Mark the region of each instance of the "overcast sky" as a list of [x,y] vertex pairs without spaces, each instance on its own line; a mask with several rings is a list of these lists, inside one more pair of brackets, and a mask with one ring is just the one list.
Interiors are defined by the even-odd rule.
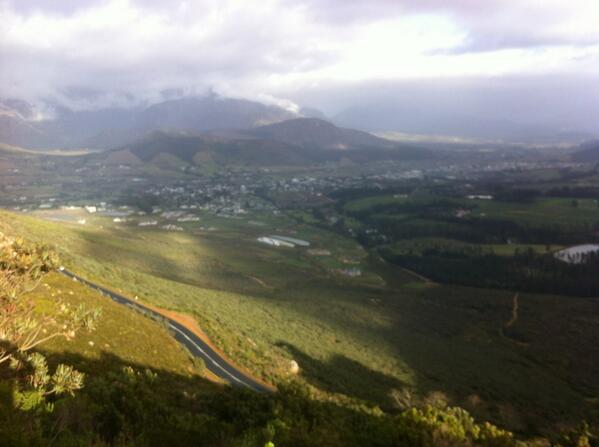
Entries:
[[316,106],[331,115],[358,103],[412,99],[430,107],[447,107],[456,101],[471,113],[481,110],[500,118],[528,116],[530,120],[551,120],[566,127],[579,120],[587,130],[599,121],[599,1],[591,0],[229,0],[0,0],[0,96],[22,98],[34,102],[51,99],[79,108],[157,100],[182,94],[204,93],[209,87],[221,94],[283,104]]

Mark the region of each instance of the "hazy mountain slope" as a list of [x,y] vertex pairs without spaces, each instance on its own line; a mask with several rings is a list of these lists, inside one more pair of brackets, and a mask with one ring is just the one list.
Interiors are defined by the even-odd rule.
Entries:
[[143,129],[134,129],[130,128],[122,129],[111,128],[102,130],[98,133],[90,137],[80,140],[80,146],[85,148],[103,150],[121,147],[122,146],[144,137],[150,131]]
[[120,108],[107,108],[94,111],[73,111],[63,107],[55,107],[56,117],[52,119],[40,119],[35,114],[33,106],[23,101],[15,100],[1,100],[0,105],[0,142],[20,146],[31,149],[42,149],[88,147],[85,140],[107,129],[116,129],[121,130],[131,128],[134,123],[135,110]]
[[[401,146],[389,141],[378,138],[362,132],[338,128],[321,120],[309,119],[299,119],[259,128],[254,131],[217,133],[206,135],[196,135],[179,132],[156,131],[133,143],[119,148],[118,152],[127,151],[143,162],[155,162],[159,154],[170,154],[189,164],[202,164],[201,160],[209,160],[219,165],[228,165],[243,164],[250,166],[307,166],[323,162],[353,161],[360,163],[379,160],[419,159],[432,156],[428,150],[411,146]],[[93,157],[106,157],[116,151],[110,151],[105,154],[98,154]]]
[[369,148],[388,149],[397,146],[393,142],[376,137],[368,133],[351,129],[340,128],[329,122],[315,118],[297,118],[278,123],[260,127],[250,132],[252,135],[299,146],[306,148],[315,148],[341,150],[364,149]]
[[477,138],[514,140],[518,141],[535,140],[556,134],[556,130],[548,126],[527,124],[500,118],[490,118],[463,112],[457,103],[451,108],[441,108],[437,109],[424,106],[418,107],[394,103],[379,103],[374,105],[356,105],[343,110],[332,118],[335,123],[344,126],[370,131],[394,131],[410,133],[438,135],[451,135]]
[[276,106],[271,106],[252,101],[227,98],[212,95],[203,97],[190,97],[162,102],[146,107],[128,108],[112,107],[93,110],[76,111],[56,106],[56,118],[33,122],[30,117],[22,114],[32,109],[30,105],[21,101],[0,101],[0,142],[34,149],[63,147],[72,148],[88,147],[100,149],[113,148],[134,140],[149,131],[159,129],[202,131],[213,129],[245,129],[293,118],[297,115]]
[[571,157],[574,161],[583,162],[599,162],[599,140],[594,140],[580,145],[580,150],[573,153]]
[[192,97],[168,101],[153,105],[144,110],[136,116],[136,124],[138,128],[151,129],[165,128],[172,129],[186,129],[198,131],[213,129],[243,128],[249,128],[293,118],[294,114],[278,107],[265,105],[254,101],[227,98],[212,95],[204,97]]
[[209,159],[219,165],[238,164],[242,163],[252,165],[299,165],[309,162],[307,158],[298,153],[295,148],[285,144],[266,140],[254,139],[237,139],[229,140],[203,136],[190,135],[168,132],[154,132],[149,135],[124,148],[144,162],[155,162],[161,154],[169,154],[191,164],[201,164],[203,160]]
[[136,116],[139,109],[131,109],[112,107],[89,111],[79,111],[63,110],[56,120],[48,120],[41,123],[46,132],[62,140],[64,145],[68,147],[85,147],[86,140],[108,130],[122,132],[127,130],[136,128]]
[[30,114],[30,110],[27,103],[11,101],[0,101],[0,142],[12,145],[30,147],[36,147],[50,141],[50,136],[34,122],[28,121],[27,118]]

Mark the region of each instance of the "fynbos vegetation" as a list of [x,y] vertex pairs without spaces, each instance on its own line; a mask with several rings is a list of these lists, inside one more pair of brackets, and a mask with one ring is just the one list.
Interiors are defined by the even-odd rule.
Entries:
[[[44,355],[34,350],[38,346],[54,338],[60,337],[66,340],[72,339],[81,328],[92,331],[99,312],[95,310],[89,310],[82,307],[73,308],[67,303],[57,301],[49,312],[40,311],[25,295],[38,286],[44,274],[57,267],[58,258],[55,252],[47,246],[28,244],[20,239],[11,239],[0,233],[0,368],[4,398],[12,399],[14,408],[26,412],[52,412],[54,408],[54,401],[64,395],[73,395],[75,391],[83,387],[84,375],[71,366],[61,363],[51,370]],[[24,427],[12,426],[17,432]]]

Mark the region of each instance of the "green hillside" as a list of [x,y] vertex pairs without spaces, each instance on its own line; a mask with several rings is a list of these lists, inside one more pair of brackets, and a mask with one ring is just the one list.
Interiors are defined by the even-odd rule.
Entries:
[[[194,364],[159,324],[99,296],[79,284],[53,271],[60,261],[52,248],[18,239],[14,223],[24,224],[32,230],[36,223],[3,213],[1,222],[0,247],[0,322],[4,343],[0,349],[0,435],[4,445],[16,446],[53,445],[65,446],[78,445],[172,445],[246,446],[279,445],[300,446],[316,444],[331,446],[362,445],[403,445],[422,446],[437,445],[439,441],[453,445],[515,445],[513,435],[488,424],[477,424],[465,410],[432,402],[419,408],[406,409],[411,403],[397,397],[402,406],[391,413],[349,398],[330,400],[299,381],[280,381],[278,392],[272,396],[216,385],[201,377],[202,367]],[[27,340],[48,338],[47,329],[62,335],[38,346],[35,353],[18,334],[27,334]],[[27,314],[28,302],[33,304],[33,314]],[[76,314],[84,318],[74,320]]]
[[[201,168],[214,163],[220,166],[249,166],[260,167],[291,166],[295,167],[310,166],[325,162],[335,163],[345,160],[361,163],[380,160],[419,160],[432,158],[430,150],[414,146],[400,145],[365,133],[347,129],[341,129],[325,121],[314,119],[297,119],[258,128],[254,131],[223,132],[215,135],[197,135],[179,132],[156,131],[114,150],[103,153],[94,154],[80,160],[80,162],[139,165],[140,161],[144,163],[160,164],[161,157],[168,156],[179,163],[193,165]],[[310,135],[298,143],[297,134]]]
[[150,319],[143,315],[110,300],[87,287],[58,273],[48,273],[37,288],[25,296],[32,299],[40,309],[50,308],[59,299],[73,306],[84,305],[100,309],[101,315],[95,331],[76,338],[66,343],[60,339],[54,339],[41,345],[41,349],[51,358],[73,357],[79,359],[75,366],[88,373],[94,373],[92,368],[110,369],[114,366],[109,359],[115,356],[128,364],[136,364],[189,377],[201,376],[203,372],[202,365],[194,361],[191,355],[184,350],[161,323]]
[[[257,227],[240,221],[202,215],[202,227],[212,226],[215,231],[201,231],[197,222],[185,223],[184,233],[139,228],[135,223],[117,227],[106,218],[94,217],[85,226],[53,222],[2,212],[2,223],[32,240],[51,242],[60,253],[65,266],[87,278],[146,302],[194,316],[216,345],[239,364],[282,389],[281,399],[287,399],[287,383],[308,390],[309,402],[333,402],[334,411],[354,413],[356,407],[361,418],[382,411],[394,418],[407,406],[444,402],[465,407],[481,420],[489,420],[525,435],[556,435],[550,420],[573,426],[590,417],[597,388],[595,333],[594,302],[590,300],[529,295],[520,295],[520,318],[510,332],[501,331],[513,312],[512,293],[423,283],[374,259],[348,239],[317,228],[302,225],[281,216],[263,220],[264,226]],[[100,325],[94,339],[84,338],[72,345],[48,346],[48,352],[87,365],[85,371],[97,370],[97,363],[133,364],[141,368],[156,368],[187,383],[208,384],[197,375],[202,365],[193,365],[180,348],[154,359],[151,340],[133,341],[126,348],[106,340]],[[312,241],[312,248],[330,249],[333,256],[320,258],[298,249],[274,249],[257,244],[255,237],[271,229],[294,231],[295,236]],[[357,278],[347,278],[334,272],[343,259],[358,263],[365,273]],[[130,332],[117,329],[118,323],[106,331],[134,338]],[[301,366],[297,377],[289,371],[291,359]],[[157,323],[148,321],[157,334],[167,334]],[[105,343],[112,347],[105,355],[95,348]],[[576,332],[568,329],[568,321],[576,321]],[[326,445],[347,445],[338,440]],[[50,275],[49,281],[65,281]]]

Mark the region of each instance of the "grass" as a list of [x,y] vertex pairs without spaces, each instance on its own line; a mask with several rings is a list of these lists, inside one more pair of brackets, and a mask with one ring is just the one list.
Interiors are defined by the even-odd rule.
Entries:
[[[49,273],[36,289],[28,294],[28,298],[32,299],[39,310],[50,313],[59,302],[74,306],[82,304],[91,308],[99,308],[102,312],[97,324],[97,330],[90,332],[84,330],[78,333],[74,339],[67,341],[61,338],[56,338],[41,345],[40,349],[46,353],[50,359],[57,357],[78,358],[77,367],[87,372],[92,364],[96,366],[104,359],[115,356],[130,364],[139,364],[155,370],[159,370],[188,377],[200,375],[203,368],[171,335],[162,324],[130,309],[116,303],[85,286],[57,273]],[[112,365],[102,365],[107,369]]]
[[[249,226],[245,221],[204,216],[199,224],[217,226],[218,231],[194,233],[192,224],[184,234],[142,229],[134,225],[115,228],[102,219],[85,226],[57,223],[1,212],[0,220],[29,238],[50,241],[59,248],[68,267],[90,279],[156,305],[195,316],[205,331],[228,356],[267,380],[279,381],[288,377],[289,359],[295,359],[300,365],[302,379],[332,396],[346,395],[384,406],[393,406],[392,391],[407,389],[422,398],[434,392],[442,392],[454,403],[467,406],[477,414],[517,430],[551,429],[552,421],[577,420],[590,409],[588,398],[599,393],[598,348],[594,342],[599,335],[598,302],[586,299],[521,295],[522,312],[511,333],[502,334],[501,328],[511,316],[512,292],[426,284],[394,267],[373,259],[352,241],[318,228],[295,224],[284,217],[253,216],[249,218],[266,222],[266,227]],[[329,249],[336,255],[357,258],[368,275],[386,279],[386,285],[365,278],[347,279],[333,274],[302,249],[277,249],[256,243],[255,236],[287,228],[291,235],[313,242],[313,248]],[[141,364],[151,359],[138,359]]]

